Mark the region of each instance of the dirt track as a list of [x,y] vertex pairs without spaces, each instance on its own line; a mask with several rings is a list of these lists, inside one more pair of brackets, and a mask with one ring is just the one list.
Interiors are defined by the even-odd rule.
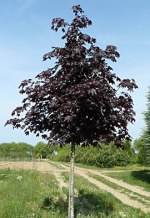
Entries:
[[[89,181],[90,182],[94,184],[101,189],[110,193],[113,195],[123,203],[127,205],[131,206],[135,208],[138,208],[145,212],[150,212],[150,207],[146,207],[145,205],[147,204],[150,206],[150,200],[146,200],[141,196],[145,197],[150,198],[150,192],[148,192],[141,189],[143,188],[133,186],[128,184],[124,182],[110,177],[106,175],[106,172],[93,170],[89,170],[77,167],[75,167],[75,173],[83,177]],[[47,162],[27,162],[23,161],[25,162],[0,162],[0,170],[1,168],[20,169],[30,169],[37,170],[41,172],[46,172],[53,173],[59,183],[61,189],[63,187],[68,187],[68,184],[65,183],[61,174],[64,171],[68,172],[69,171],[69,167],[61,164],[57,166],[51,163],[51,164]],[[106,179],[110,182],[120,186],[124,189],[128,190],[129,193],[130,191],[130,195],[126,193],[120,193],[122,192],[118,189],[114,189],[107,185],[95,179],[88,175],[89,173],[98,175]],[[142,202],[140,201],[131,199],[131,196],[142,199],[143,202],[145,201],[145,203],[140,203]],[[140,195],[141,197],[138,196]]]

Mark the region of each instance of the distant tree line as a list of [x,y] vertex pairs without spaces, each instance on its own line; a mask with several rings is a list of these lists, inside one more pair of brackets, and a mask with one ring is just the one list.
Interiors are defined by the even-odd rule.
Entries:
[[0,146],[0,158],[8,158],[12,159],[23,158],[30,158],[28,159],[35,158],[47,158],[49,152],[49,148],[45,143],[41,142],[37,143],[35,146],[22,142],[17,143],[13,142],[11,143],[1,143]]
[[14,142],[10,143],[4,143],[0,144],[0,158],[9,158],[13,159],[20,158],[28,158],[32,157],[33,151],[33,146],[29,144],[23,142],[17,143]]
[[[119,166],[125,166],[134,162],[135,158],[135,153],[130,142],[126,141],[124,143],[124,148],[120,148],[116,149],[116,145],[112,142],[108,145],[102,144],[104,143],[99,143],[99,146],[95,147],[91,145],[88,149],[81,147],[83,146],[78,146],[76,149],[76,161],[77,163],[81,163],[89,165],[95,165],[101,167],[110,167],[118,165]],[[21,142],[17,143],[14,142],[10,143],[4,143],[0,144],[0,158],[16,159],[20,159],[24,158],[31,159],[33,158],[38,159],[50,159],[56,161],[60,161],[69,162],[70,160],[70,149],[69,144],[67,147],[67,145],[62,148],[61,149],[59,145],[50,147],[45,143],[44,142],[40,142],[33,146],[29,144]]]
[[[86,149],[79,145],[76,149],[76,163],[80,163],[88,165],[94,165],[100,167],[126,166],[132,164],[149,165],[148,159],[149,151],[145,145],[144,133],[140,138],[137,139],[132,143],[128,141],[124,141],[124,145],[123,148],[116,148],[115,142],[110,142],[109,145],[101,143],[100,142],[98,147],[93,147],[92,145]],[[17,143],[13,142],[11,143],[0,143],[0,158],[15,159],[24,159],[22,158],[29,159],[50,159],[55,161],[70,162],[70,149],[69,145],[62,148],[61,149],[59,145],[50,147],[44,142],[38,142],[35,146],[22,142]]]
[[[126,166],[130,164],[134,164],[135,156],[134,150],[132,148],[131,143],[127,141],[123,143],[127,145],[123,148],[117,148],[117,145],[113,142],[108,143],[110,144],[99,143],[98,147],[93,147],[92,145],[88,147],[78,146],[76,149],[76,154],[75,158],[77,164],[78,163],[89,165],[94,165],[98,167],[105,168],[117,166]],[[59,151],[57,155],[53,154],[49,157],[55,161],[68,162],[70,161],[70,152],[69,145],[57,150]]]

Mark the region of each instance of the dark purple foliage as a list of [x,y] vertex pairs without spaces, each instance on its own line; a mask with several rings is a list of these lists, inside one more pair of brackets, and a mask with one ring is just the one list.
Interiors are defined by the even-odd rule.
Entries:
[[64,19],[58,18],[53,19],[51,28],[55,31],[61,29],[63,33],[62,39],[65,39],[65,45],[63,48],[53,47],[51,52],[44,55],[43,60],[54,58],[56,59],[55,66],[44,71],[37,75],[34,81],[30,79],[22,81],[19,87],[20,93],[26,95],[22,102],[22,106],[16,108],[12,113],[15,118],[9,120],[6,124],[12,124],[14,128],[22,128],[27,135],[31,132],[48,140],[50,145],[59,144],[63,145],[69,143],[86,145],[91,144],[95,145],[99,141],[107,142],[114,140],[118,143],[125,139],[130,139],[128,132],[127,126],[129,122],[133,123],[135,113],[133,109],[133,102],[131,96],[127,93],[138,87],[133,80],[125,79],[121,79],[114,74],[111,67],[106,64],[107,59],[115,62],[119,55],[115,46],[109,45],[103,50],[95,44],[97,40],[81,32],[81,29],[93,24],[85,15],[82,15],[83,11],[79,5],[72,7],[75,16],[71,24],[66,23]]

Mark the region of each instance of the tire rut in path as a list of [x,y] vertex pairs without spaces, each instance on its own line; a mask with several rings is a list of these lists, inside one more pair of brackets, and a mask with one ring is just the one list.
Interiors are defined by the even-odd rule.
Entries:
[[68,185],[64,180],[63,176],[62,175],[61,176],[62,172],[66,172],[66,170],[64,169],[60,169],[59,166],[54,166],[56,165],[49,163],[51,162],[43,162],[42,166],[40,163],[36,163],[35,166],[35,168],[39,171],[43,173],[49,173],[53,174],[55,178],[58,183],[58,185],[62,190],[63,188],[64,187],[68,189]]
[[[147,207],[141,203],[135,200],[133,200],[125,194],[124,193],[120,193],[118,190],[114,189],[95,179],[87,175],[88,172],[99,175],[99,173],[94,170],[89,170],[77,167],[75,167],[75,173],[81,176],[86,179],[90,182],[98,187],[103,190],[110,193],[123,203],[127,205],[135,208],[140,209],[144,212],[146,213],[150,212],[150,208]],[[68,170],[68,167],[62,164],[61,165],[63,168],[64,166],[64,169]],[[128,185],[127,183],[124,183],[125,186],[126,184],[126,187],[123,186],[123,184],[122,185],[122,187],[127,188],[128,190],[127,186]],[[129,190],[133,190],[130,188],[134,188],[134,186],[129,185],[130,189]],[[119,185],[119,181],[117,181],[117,185]],[[107,176],[104,178],[108,179]],[[136,191],[138,190],[137,188]]]
[[89,170],[90,173],[97,175],[104,178],[105,179],[106,179],[111,182],[122,187],[131,191],[138,194],[146,197],[150,197],[150,192],[148,192],[144,190],[143,191],[141,187],[134,186],[120,180],[107,176],[107,175],[100,172],[99,172],[92,170],[93,171]]

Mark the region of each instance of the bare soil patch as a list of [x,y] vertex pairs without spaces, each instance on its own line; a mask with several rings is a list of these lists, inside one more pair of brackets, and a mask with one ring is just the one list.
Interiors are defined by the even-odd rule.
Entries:
[[61,171],[58,167],[54,166],[54,165],[44,161],[29,161],[31,162],[25,161],[1,161],[0,164],[0,169],[4,168],[15,169],[26,169],[35,170],[43,172],[51,172],[53,173],[55,171]]

